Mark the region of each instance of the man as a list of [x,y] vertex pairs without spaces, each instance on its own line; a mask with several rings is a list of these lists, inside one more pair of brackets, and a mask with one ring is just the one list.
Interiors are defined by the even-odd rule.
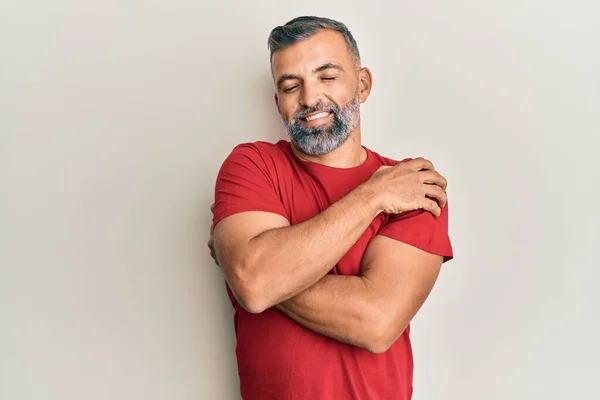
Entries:
[[305,399],[309,400],[376,399],[411,399],[413,364],[408,325],[429,294],[443,262],[453,257],[448,231],[446,181],[427,160],[420,158],[398,162],[384,157],[361,145],[360,104],[367,100],[372,84],[371,72],[361,65],[357,44],[344,24],[326,18],[300,17],[272,30],[269,40],[272,73],[276,87],[275,102],[291,141],[245,143],[236,147],[223,163],[217,178],[209,249],[225,274],[227,290],[235,309],[236,351],[242,397],[246,400]]

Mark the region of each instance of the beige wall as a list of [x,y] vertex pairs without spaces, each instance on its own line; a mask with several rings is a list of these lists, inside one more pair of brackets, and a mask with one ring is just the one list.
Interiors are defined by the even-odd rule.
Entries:
[[416,365],[415,400],[591,399],[598,391],[598,279],[598,150],[600,143],[599,33],[596,3],[536,1],[389,2],[305,1],[285,4],[279,1],[56,1],[50,2],[15,1],[0,6],[0,145],[2,256],[0,264],[0,396],[3,400],[234,399],[238,397],[231,310],[220,274],[205,250],[214,177],[224,157],[238,142],[284,137],[272,100],[266,40],[271,28],[303,13],[335,17],[349,24],[374,75],[373,95],[363,108],[363,130],[367,146],[390,157],[430,157],[450,180],[451,230],[457,258],[445,267],[438,285],[413,325]]

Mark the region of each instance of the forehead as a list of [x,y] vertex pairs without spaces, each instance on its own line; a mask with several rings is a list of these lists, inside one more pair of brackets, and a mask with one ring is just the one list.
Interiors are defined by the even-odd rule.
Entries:
[[272,59],[272,66],[273,74],[276,79],[278,75],[289,73],[299,73],[308,72],[321,65],[328,62],[336,63],[341,65],[349,71],[353,61],[351,52],[343,36],[338,32],[331,30],[323,30],[308,38],[288,47],[275,52]]

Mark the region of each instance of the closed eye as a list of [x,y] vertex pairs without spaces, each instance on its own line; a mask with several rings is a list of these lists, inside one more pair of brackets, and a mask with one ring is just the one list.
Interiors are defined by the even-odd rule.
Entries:
[[320,79],[327,81],[332,81],[336,79],[336,77],[323,77]]
[[295,86],[284,88],[283,91],[284,93],[288,93],[292,91],[298,87],[298,85],[295,85]]

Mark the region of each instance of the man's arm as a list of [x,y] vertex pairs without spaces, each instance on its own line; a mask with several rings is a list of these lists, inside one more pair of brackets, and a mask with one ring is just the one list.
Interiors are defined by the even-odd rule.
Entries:
[[284,217],[276,214],[263,212],[246,212],[235,214],[225,218],[216,225],[214,233],[214,244],[219,262],[224,271],[226,278],[240,305],[251,312],[258,313],[299,293],[314,284],[326,274],[343,256],[360,237],[380,211],[377,200],[366,187],[361,186],[316,216],[292,227]]
[[[400,214],[407,211],[424,209],[438,216],[446,201],[446,179],[437,173],[430,162],[421,157],[392,167],[382,167],[367,181],[314,217],[299,224],[291,226],[285,217],[271,212],[240,210],[239,192],[250,193],[254,199],[259,192],[273,203],[278,201],[267,184],[249,189],[244,187],[262,176],[253,176],[245,181],[237,179],[234,171],[246,173],[245,167],[238,171],[228,167],[238,166],[239,161],[227,163],[227,171],[216,185],[229,186],[217,191],[216,204],[222,209],[214,230],[214,245],[217,257],[229,284],[240,305],[250,312],[259,313],[296,295],[319,281],[344,255],[356,242],[379,213]],[[229,215],[227,199],[233,199],[236,205]],[[229,180],[240,180],[239,184],[229,185]],[[257,199],[260,208],[265,207],[264,202]],[[273,208],[270,202],[269,209]]]
[[427,298],[438,276],[443,260],[442,256],[429,253],[412,246],[384,236],[376,236],[369,245],[363,259],[361,276],[327,275],[316,284],[292,298],[277,305],[280,310],[299,323],[316,332],[340,341],[358,346],[375,353],[383,353],[398,339]]

